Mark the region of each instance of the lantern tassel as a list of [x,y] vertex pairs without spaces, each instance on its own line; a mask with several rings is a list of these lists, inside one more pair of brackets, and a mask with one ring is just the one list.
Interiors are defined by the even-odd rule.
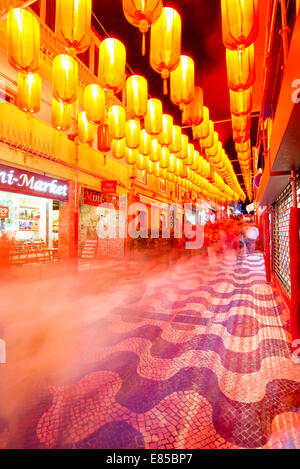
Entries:
[[145,34],[143,31],[142,38],[142,56],[145,56],[146,50],[146,41]]
[[165,77],[163,80],[163,94],[166,95],[168,94],[168,85],[167,80]]

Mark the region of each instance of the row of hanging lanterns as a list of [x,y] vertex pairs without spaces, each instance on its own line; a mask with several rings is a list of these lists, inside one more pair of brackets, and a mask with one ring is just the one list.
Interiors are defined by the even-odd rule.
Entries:
[[[223,42],[226,49],[226,57],[228,85],[230,96],[230,109],[232,117],[233,138],[243,176],[244,182],[249,199],[251,200],[253,196],[251,177],[251,148],[250,135],[252,103],[252,86],[255,80],[254,43],[258,34],[258,0],[221,0],[222,20],[222,28]],[[241,150],[244,146],[245,150]]]
[[[215,198],[223,200],[225,195],[233,198],[244,196],[232,174],[220,142],[203,106],[203,95],[201,87],[195,87],[195,69],[193,60],[187,56],[181,55],[181,17],[173,8],[161,8],[159,19],[149,18],[148,27],[151,23],[151,42],[150,61],[153,68],[161,73],[165,80],[171,72],[171,100],[183,110],[183,122],[195,126],[196,131],[201,132],[199,137],[201,148],[211,160],[211,166],[188,140],[187,136],[182,134],[181,127],[174,125],[172,116],[163,113],[162,104],[158,99],[148,99],[147,79],[136,74],[125,80],[126,49],[118,39],[108,38],[102,41],[99,50],[99,84],[86,85],[84,92],[84,110],[78,113],[78,135],[81,142],[91,143],[98,131],[98,144],[101,151],[112,151],[114,158],[125,158],[127,164],[135,164],[137,168],[170,180],[186,181],[196,185],[200,181],[207,192],[214,193]],[[53,62],[52,90],[53,94],[52,111],[52,125],[63,132],[71,127],[72,105],[78,98],[79,85],[78,76],[78,64],[73,54],[84,52],[89,47],[91,18],[91,0],[68,0],[68,9],[71,13],[71,22],[69,16],[63,14],[62,6],[66,7],[66,3],[58,0],[56,4],[56,33],[59,40],[65,45],[67,53],[57,55]],[[40,36],[39,24],[34,14],[21,8],[14,8],[8,11],[8,58],[11,65],[19,71],[18,88],[18,106],[26,112],[38,112],[41,98],[41,80],[38,74],[40,51]],[[126,120],[126,113],[123,106],[117,104],[106,108],[105,91],[118,94],[126,85],[126,106],[129,119]],[[232,189],[222,180],[222,188],[218,179],[212,177],[211,181],[218,181],[219,187],[213,192],[210,180],[212,168],[217,168],[221,176],[234,185]],[[159,10],[159,2],[135,2],[148,14],[144,3],[151,5]]]

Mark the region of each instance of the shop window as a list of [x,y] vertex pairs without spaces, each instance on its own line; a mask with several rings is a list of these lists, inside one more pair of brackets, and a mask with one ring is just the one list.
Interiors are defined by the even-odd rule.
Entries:
[[46,18],[45,20],[48,27],[53,31],[55,31],[55,27],[56,7],[56,0],[47,0],[46,3]]

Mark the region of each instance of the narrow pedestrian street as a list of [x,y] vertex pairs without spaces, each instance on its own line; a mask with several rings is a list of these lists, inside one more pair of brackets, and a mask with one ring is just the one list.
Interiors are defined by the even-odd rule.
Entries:
[[[24,390],[22,402],[15,403],[10,416],[14,422],[13,436],[8,431],[4,419],[1,420],[1,446],[26,448],[296,448],[300,446],[300,367],[291,360],[290,335],[288,331],[288,312],[278,293],[266,284],[263,256],[259,253],[242,257],[221,259],[215,268],[207,269],[207,258],[197,255],[173,260],[163,257],[153,264],[141,260],[123,262],[109,260],[101,265],[81,265],[80,273],[76,274],[77,294],[68,309],[68,293],[74,296],[74,277],[61,272],[45,280],[36,281],[36,299],[42,297],[54,301],[54,310],[65,309],[65,318],[49,329],[52,308],[44,306],[44,319],[36,319],[37,323],[29,330],[23,329],[24,340],[16,353],[24,353],[22,366],[19,365],[18,381],[13,383]],[[26,351],[35,343],[35,360],[26,363]],[[33,299],[22,300],[25,312]],[[49,294],[54,284],[58,284],[55,297]],[[17,325],[12,325],[7,336],[14,335]],[[48,364],[42,376],[38,375],[44,363]],[[30,370],[32,383],[25,384]],[[12,362],[13,380],[17,380]],[[7,409],[11,406],[7,395]]]

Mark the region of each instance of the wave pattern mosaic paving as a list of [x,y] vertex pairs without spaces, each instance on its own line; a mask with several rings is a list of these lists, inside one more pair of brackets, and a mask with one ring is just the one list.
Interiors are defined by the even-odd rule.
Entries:
[[[111,305],[109,314],[98,314],[106,300],[97,299],[98,292],[86,292],[93,297],[90,308],[86,305],[81,337],[78,346],[78,365],[75,371],[60,378],[60,383],[48,383],[37,390],[34,398],[24,413],[18,430],[19,442],[12,442],[7,431],[6,444],[2,436],[2,444],[32,448],[166,448],[300,448],[300,365],[292,362],[288,318],[288,312],[277,294],[265,281],[263,257],[259,253],[236,260],[226,258],[214,269],[208,270],[205,259],[195,256],[153,270],[149,267],[147,276],[140,275],[138,264],[112,261],[109,266],[112,282],[119,277],[124,279],[117,298]],[[130,284],[128,293],[125,278]],[[97,336],[102,337],[97,346]],[[4,434],[5,422],[1,422]]]

